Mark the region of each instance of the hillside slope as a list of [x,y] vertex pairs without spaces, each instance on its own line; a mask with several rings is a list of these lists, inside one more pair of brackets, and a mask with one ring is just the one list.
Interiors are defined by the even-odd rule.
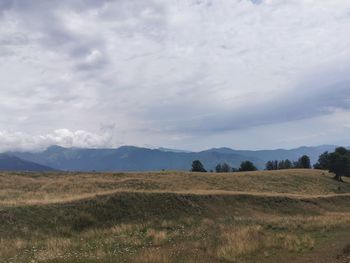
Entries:
[[25,161],[17,157],[8,155],[6,154],[0,154],[0,171],[31,171],[35,172],[52,171],[57,171],[57,170],[47,166],[28,161]]

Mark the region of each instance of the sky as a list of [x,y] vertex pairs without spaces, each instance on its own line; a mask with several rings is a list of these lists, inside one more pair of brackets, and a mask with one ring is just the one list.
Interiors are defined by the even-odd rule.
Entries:
[[350,1],[346,0],[144,0],[35,0],[0,0],[0,151],[15,150],[40,150],[50,146],[102,148],[129,145],[197,150],[223,146],[239,149],[268,149],[327,144],[350,145]]

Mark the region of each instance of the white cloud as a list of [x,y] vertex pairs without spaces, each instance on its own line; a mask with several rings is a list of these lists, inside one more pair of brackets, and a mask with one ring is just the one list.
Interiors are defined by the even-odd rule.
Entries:
[[54,131],[51,133],[38,135],[34,135],[21,132],[0,131],[0,151],[2,152],[12,150],[29,151],[38,150],[42,150],[52,145],[58,145],[64,147],[70,147],[93,148],[106,147],[111,145],[112,135],[108,130],[101,134],[97,134],[89,132],[82,130],[73,131],[66,129],[59,129]]

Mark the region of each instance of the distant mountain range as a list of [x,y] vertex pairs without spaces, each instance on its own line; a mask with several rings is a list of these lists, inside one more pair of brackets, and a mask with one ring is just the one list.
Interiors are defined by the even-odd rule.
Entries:
[[34,171],[38,172],[47,171],[53,171],[56,169],[28,161],[23,160],[15,156],[13,156],[6,154],[0,154],[0,171]]
[[[333,151],[336,146],[332,145],[323,145],[325,146],[307,147],[303,147],[287,150],[283,149],[250,151],[251,150],[235,150],[228,148],[215,148],[198,152],[194,152],[179,150],[165,149],[167,148],[152,149],[129,146],[124,146],[114,149],[94,149],[72,148],[66,148],[58,146],[52,146],[41,152],[8,152],[5,156],[16,158],[18,165],[18,170],[31,170],[35,169],[39,170],[54,169],[66,171],[154,171],[165,169],[166,170],[189,170],[191,166],[192,161],[197,159],[201,161],[208,170],[213,169],[219,163],[225,162],[229,164],[233,167],[238,167],[242,161],[249,160],[253,162],[259,169],[263,169],[265,164],[269,160],[281,160],[285,159],[296,160],[301,156],[305,154],[310,156],[312,163],[316,162],[319,155],[325,151]],[[15,162],[13,158],[11,168],[16,168]],[[0,170],[3,170],[1,165]]]

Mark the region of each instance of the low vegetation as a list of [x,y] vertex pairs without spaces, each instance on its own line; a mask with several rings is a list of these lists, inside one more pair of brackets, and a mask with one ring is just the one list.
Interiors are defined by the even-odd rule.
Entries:
[[350,182],[344,177],[345,184],[332,179],[332,175],[324,171],[296,169],[298,170],[242,172],[222,174],[214,173],[192,173],[170,172],[146,173],[89,173],[0,173],[0,262],[25,262],[169,262],[278,262],[281,257],[287,262],[299,262],[294,259],[321,250],[331,242],[336,242],[343,236],[350,236]]

